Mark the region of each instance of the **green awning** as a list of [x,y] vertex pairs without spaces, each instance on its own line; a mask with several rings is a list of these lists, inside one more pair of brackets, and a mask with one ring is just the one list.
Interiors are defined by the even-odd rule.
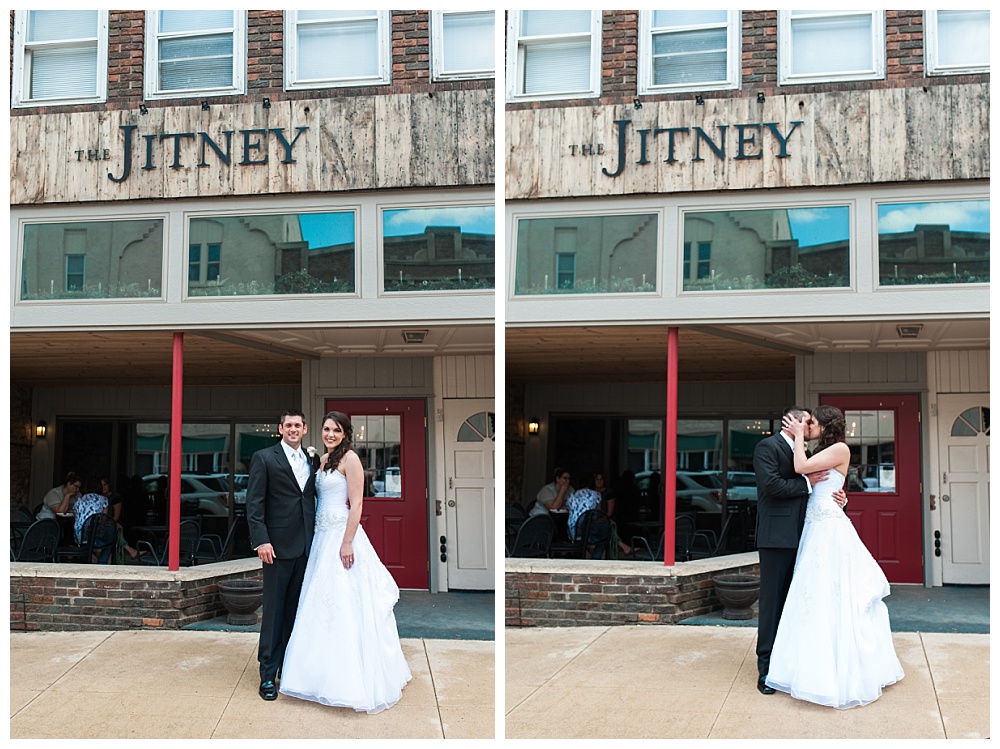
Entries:
[[251,458],[254,453],[261,449],[272,446],[277,443],[280,439],[272,435],[262,434],[238,434],[238,453],[237,460],[242,462],[248,465]]
[[730,457],[735,458],[752,458],[754,450],[759,441],[763,439],[766,435],[757,433],[748,433],[740,431],[730,431]]
[[720,436],[717,434],[709,434],[707,435],[678,435],[677,442],[679,452],[711,452],[719,449],[720,445]]

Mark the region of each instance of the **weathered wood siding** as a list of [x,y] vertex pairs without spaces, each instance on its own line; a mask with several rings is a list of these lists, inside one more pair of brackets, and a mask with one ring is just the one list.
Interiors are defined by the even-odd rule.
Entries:
[[[506,150],[506,197],[510,199],[713,191],[989,178],[989,85],[976,84],[769,96],[762,104],[751,98],[679,101],[647,102],[638,110],[632,105],[555,108],[508,111],[505,116]],[[611,178],[601,171],[616,172],[619,162],[617,120],[628,120],[624,166],[620,175]],[[718,158],[704,141],[700,144],[700,160],[695,160],[697,126],[725,147],[725,158]],[[773,123],[785,137],[794,121],[802,122],[787,141],[788,158],[776,158],[780,144],[764,123]],[[689,128],[689,133],[676,135],[674,163],[668,163],[669,134],[654,135],[657,128]],[[744,155],[761,157],[740,159],[737,125],[761,125],[745,131]],[[641,165],[640,130],[646,130],[646,163]],[[722,137],[719,126],[727,126]]]
[[[205,112],[198,106],[150,109],[147,115],[132,111],[60,113],[14,117],[10,121],[11,205],[75,202],[343,191],[413,187],[491,185],[494,181],[494,92],[488,89],[413,94],[274,102],[267,110],[260,103],[213,105]],[[130,175],[118,182],[125,170],[124,126],[134,125]],[[226,154],[226,131],[233,131],[228,165],[201,137],[203,132]],[[291,144],[292,163],[285,163],[287,152],[275,129]],[[165,134],[193,134],[177,138],[160,138]],[[298,127],[308,127],[294,143]],[[152,156],[147,168],[147,146]]]

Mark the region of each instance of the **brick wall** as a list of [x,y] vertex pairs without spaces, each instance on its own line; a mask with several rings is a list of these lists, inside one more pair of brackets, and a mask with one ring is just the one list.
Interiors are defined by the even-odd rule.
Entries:
[[260,577],[259,561],[251,559],[187,569],[174,573],[156,568],[114,567],[91,565],[44,565],[12,564],[10,578],[10,631],[40,631],[154,629],[175,630],[196,622],[215,618],[226,613],[219,599],[217,583],[223,580],[253,579]]
[[[378,86],[321,88],[286,92],[284,88],[284,60],[283,56],[284,12],[280,10],[249,10],[247,16],[247,91],[245,95],[199,96],[145,102],[148,108],[191,106],[205,99],[211,104],[248,103],[267,95],[274,101],[416,93],[431,93],[438,91],[494,89],[494,78],[453,81],[431,82],[430,19],[429,11],[391,11],[391,84]],[[54,107],[33,107],[11,110],[11,116],[43,113],[50,111],[100,111],[138,108],[144,93],[145,11],[137,10],[125,11],[113,10],[109,12],[108,98],[106,103],[91,105],[65,105]],[[10,11],[11,25],[11,62],[13,66],[13,25],[14,11]]]
[[747,553],[666,567],[655,562],[633,563],[618,561],[601,562],[591,561],[562,562],[551,560],[507,559],[505,576],[505,625],[513,627],[556,627],[655,624],[674,624],[681,620],[709,613],[722,608],[715,593],[712,576],[725,573],[759,574],[757,553]]
[[[988,83],[990,74],[957,75],[928,77],[924,75],[923,10],[886,10],[886,80],[829,82],[778,86],[778,15],[776,10],[743,10],[741,17],[742,69],[740,90],[690,91],[671,94],[643,94],[643,101],[690,100],[698,92],[706,99],[753,97],[759,92],[770,95],[912,86],[929,86],[962,83]],[[635,10],[604,10],[602,14],[602,62],[600,99],[510,102],[506,107],[512,110],[629,103],[638,95],[638,50],[639,12]]]

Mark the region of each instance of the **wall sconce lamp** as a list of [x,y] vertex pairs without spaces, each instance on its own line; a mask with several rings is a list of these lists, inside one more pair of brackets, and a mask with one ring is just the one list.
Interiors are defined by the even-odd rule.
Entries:
[[265,109],[270,109],[271,107],[271,102],[269,98],[270,97],[265,96],[262,100],[262,107]]
[[210,109],[209,103],[206,99],[201,102],[201,109],[204,111],[209,111]]
[[528,431],[529,435],[537,435],[539,431],[539,421],[537,417],[532,417],[528,423]]
[[641,109],[642,107],[642,103],[640,99],[636,97],[633,101],[634,107],[636,109]]
[[765,96],[763,92],[757,92],[756,99],[757,103],[764,103],[765,101]]
[[37,438],[41,439],[45,439],[47,435],[47,425],[44,420],[40,420],[37,424],[35,428],[35,434]]
[[144,103],[140,103],[139,107],[139,111],[141,115],[147,115],[148,113],[148,109]]
[[701,94],[697,94],[695,100],[697,105],[704,105],[704,100]]

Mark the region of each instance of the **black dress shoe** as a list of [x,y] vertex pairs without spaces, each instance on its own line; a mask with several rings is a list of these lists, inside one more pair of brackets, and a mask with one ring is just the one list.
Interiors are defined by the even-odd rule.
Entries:
[[773,694],[777,691],[772,687],[768,686],[766,683],[766,674],[758,677],[757,688],[762,694],[769,695]]
[[278,692],[275,682],[271,680],[266,681],[262,681],[259,688],[259,694],[261,698],[267,701],[277,700]]

